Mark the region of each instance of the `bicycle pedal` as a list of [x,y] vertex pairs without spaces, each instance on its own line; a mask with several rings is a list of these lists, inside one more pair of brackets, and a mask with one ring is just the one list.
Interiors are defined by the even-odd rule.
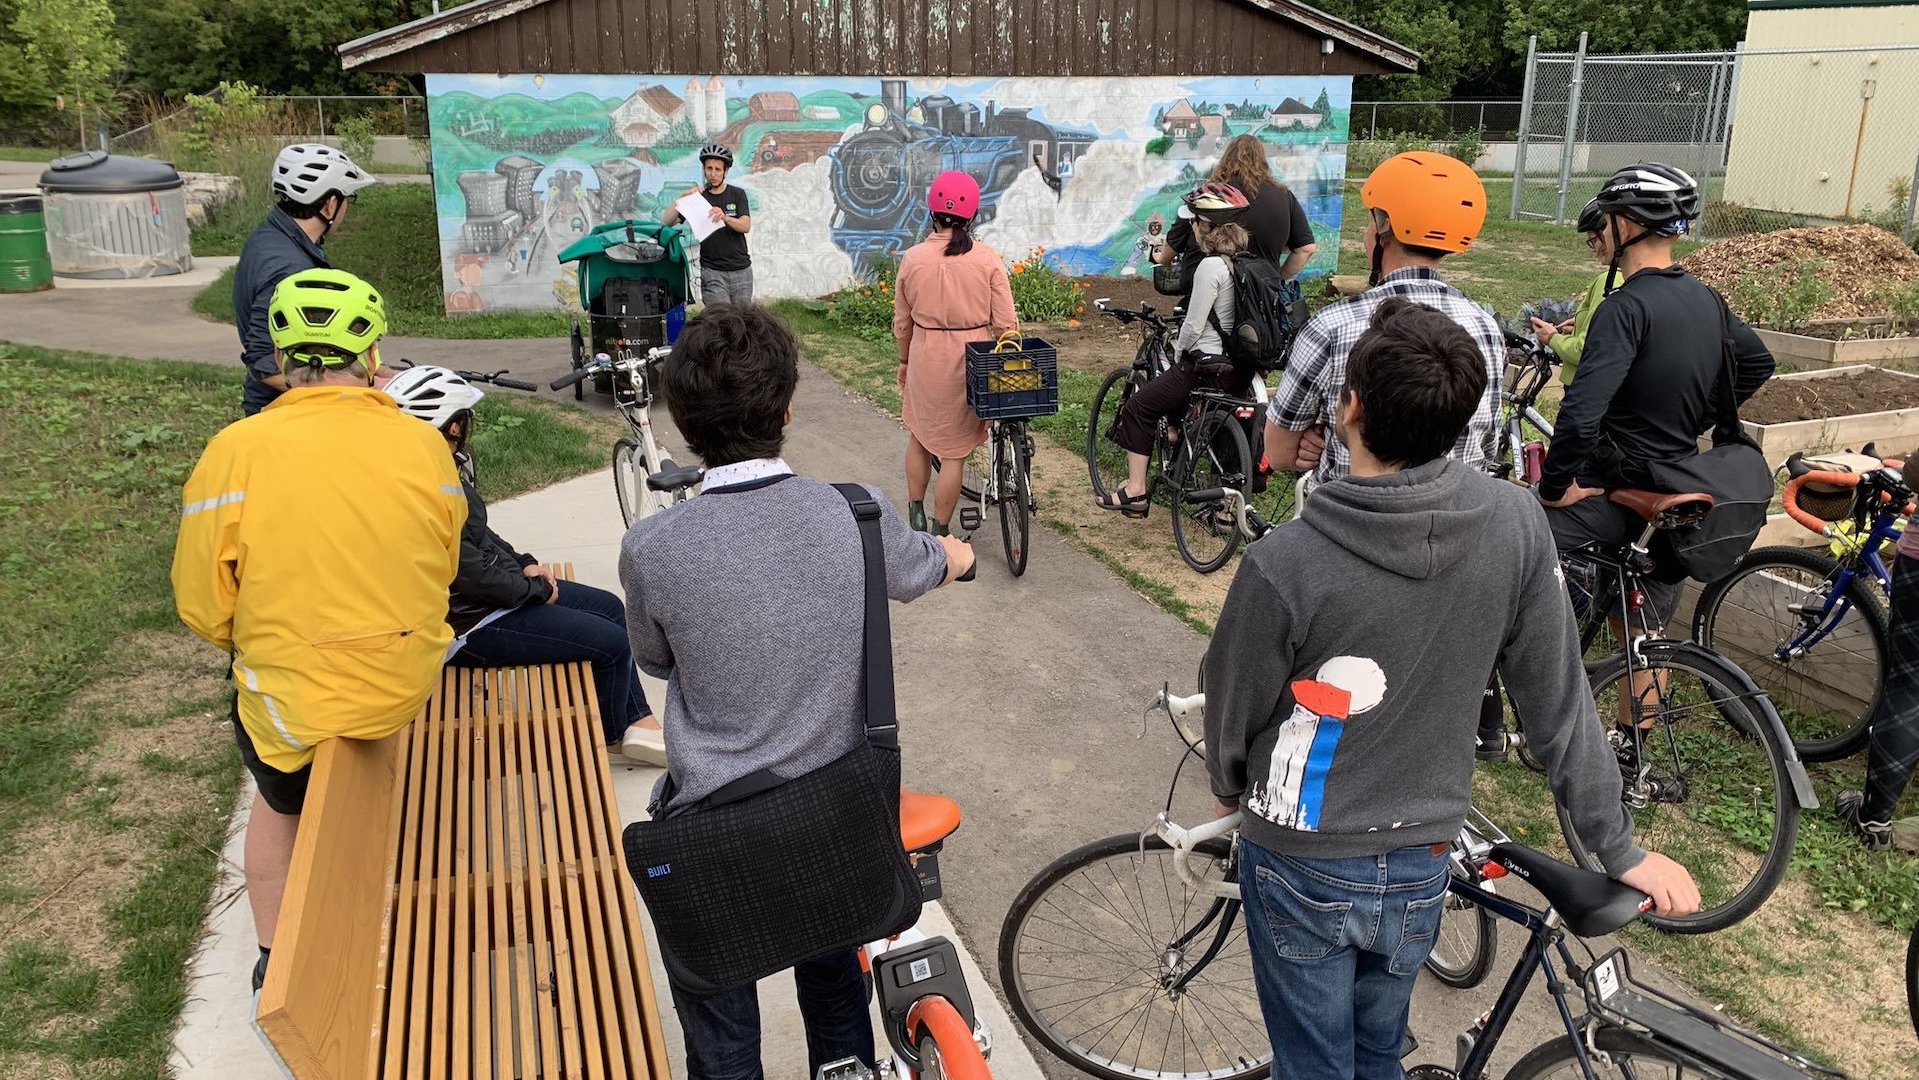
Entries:
[[970,506],[960,508],[958,518],[961,528],[969,534],[978,530],[983,522],[983,515],[977,507]]

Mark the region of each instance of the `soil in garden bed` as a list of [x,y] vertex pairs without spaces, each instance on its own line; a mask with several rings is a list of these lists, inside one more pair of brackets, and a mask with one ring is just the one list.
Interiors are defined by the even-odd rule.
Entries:
[[1862,372],[1811,379],[1773,379],[1740,408],[1742,420],[1760,424],[1775,424],[1806,420],[1831,419],[1850,415],[1919,407],[1919,379],[1872,368]]
[[1911,329],[1897,334],[1890,333],[1888,323],[1879,319],[1857,322],[1815,324],[1789,332],[1803,336],[1832,341],[1863,340],[1881,340],[1893,338],[1909,338],[1914,336]]

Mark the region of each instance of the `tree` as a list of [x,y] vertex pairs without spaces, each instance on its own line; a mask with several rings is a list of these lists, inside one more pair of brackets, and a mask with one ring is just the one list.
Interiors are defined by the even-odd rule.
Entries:
[[1320,117],[1322,127],[1331,126],[1334,111],[1327,91],[1323,87],[1315,102],[1313,107]]
[[26,0],[14,7],[0,37],[0,101],[19,106],[71,107],[80,125],[84,126],[87,107],[100,108],[112,102],[114,85],[113,78],[125,55],[125,46],[115,32],[114,14],[107,0]]

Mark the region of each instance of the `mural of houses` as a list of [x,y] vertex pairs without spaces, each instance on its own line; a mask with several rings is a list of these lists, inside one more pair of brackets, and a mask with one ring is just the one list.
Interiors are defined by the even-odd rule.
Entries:
[[767,123],[778,122],[797,122],[800,118],[800,108],[797,96],[788,91],[770,91],[752,94],[748,101],[749,115],[757,122]]
[[1203,136],[1215,139],[1223,138],[1226,134],[1225,117],[1220,115],[1209,115],[1199,116],[1199,130]]
[[1268,114],[1269,125],[1276,130],[1287,130],[1296,128],[1313,129],[1320,127],[1324,120],[1322,114],[1315,108],[1293,97],[1286,97],[1280,104]]
[[[651,147],[660,142],[678,121],[690,118],[687,103],[663,85],[653,84],[636,91],[612,111],[611,118],[613,131],[629,146],[636,148]],[[695,134],[702,134],[699,121],[694,119]]]
[[1181,98],[1162,115],[1160,129],[1164,135],[1177,137],[1187,135],[1200,129],[1200,117],[1187,99]]

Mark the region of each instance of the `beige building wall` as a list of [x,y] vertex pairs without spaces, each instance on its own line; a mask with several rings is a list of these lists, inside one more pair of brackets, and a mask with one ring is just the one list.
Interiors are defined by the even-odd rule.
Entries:
[[1723,198],[1740,206],[1836,218],[1860,215],[1890,202],[1889,183],[1912,177],[1919,148],[1919,3],[1838,5],[1806,0],[1799,6],[1750,10],[1746,41],[1747,51],[1906,44],[1915,47],[1789,55],[1749,55],[1741,59]]

